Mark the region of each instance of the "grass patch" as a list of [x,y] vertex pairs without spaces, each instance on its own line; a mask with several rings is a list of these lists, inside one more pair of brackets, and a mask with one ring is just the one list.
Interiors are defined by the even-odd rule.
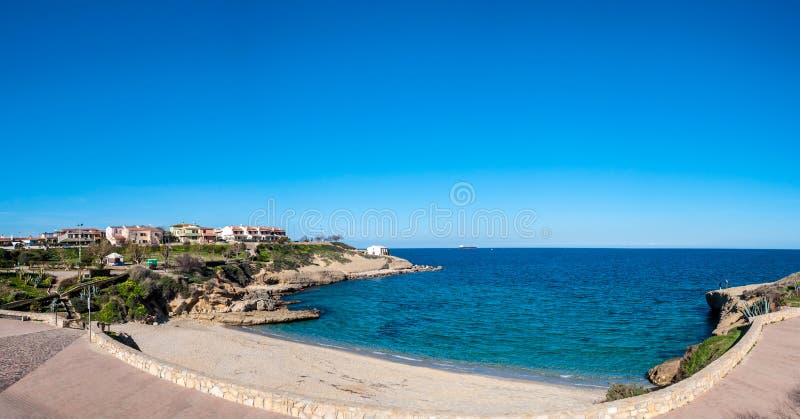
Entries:
[[800,307],[800,285],[796,284],[795,285],[791,285],[785,288],[783,294],[780,299],[780,304],[784,306]]
[[727,351],[740,339],[744,332],[743,328],[739,328],[729,331],[726,335],[710,337],[700,344],[698,348],[681,364],[680,379],[684,379],[689,377],[723,355]]
[[613,401],[649,393],[651,389],[635,384],[628,384],[614,383],[608,388],[605,401]]
[[289,270],[296,270],[305,266],[313,265],[315,257],[319,257],[323,261],[329,264],[334,261],[341,263],[346,263],[350,261],[345,255],[348,249],[342,245],[323,244],[279,243],[266,243],[258,245],[256,252],[256,260],[262,262],[272,262],[272,271]]

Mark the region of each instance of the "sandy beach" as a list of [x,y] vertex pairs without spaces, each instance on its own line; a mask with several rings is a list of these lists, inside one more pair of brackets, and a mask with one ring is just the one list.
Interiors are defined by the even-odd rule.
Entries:
[[550,383],[514,380],[451,372],[402,364],[334,349],[292,342],[181,318],[156,326],[133,323],[115,325],[113,330],[130,333],[143,352],[170,362],[242,384],[272,391],[289,393],[313,400],[397,408],[409,411],[436,411],[477,415],[518,415],[527,413],[566,410],[600,401],[604,396],[604,389],[573,387]]

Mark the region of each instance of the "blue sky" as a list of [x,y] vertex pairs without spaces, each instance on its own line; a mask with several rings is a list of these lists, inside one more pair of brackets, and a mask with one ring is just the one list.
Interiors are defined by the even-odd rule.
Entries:
[[[439,235],[424,223],[407,235],[386,235],[363,222],[348,240],[361,246],[376,241],[393,246],[608,246],[800,248],[800,172],[797,167],[800,132],[799,7],[788,2],[607,2],[436,2],[79,2],[34,1],[0,3],[0,135],[6,167],[0,204],[0,234],[29,234],[74,225],[142,224],[163,225],[184,221],[213,226],[280,220],[259,218],[272,205],[278,215],[292,211],[307,218],[287,217],[284,226],[292,236],[330,230],[331,213],[348,210],[356,221],[372,210],[389,210],[402,230],[416,209],[450,208],[454,225],[461,211],[470,220],[481,210],[499,211],[510,221],[521,211],[535,211],[532,234],[497,235],[467,222],[466,234]],[[475,199],[459,207],[450,200],[451,187],[461,181],[469,184]],[[317,210],[324,222],[303,227]]]

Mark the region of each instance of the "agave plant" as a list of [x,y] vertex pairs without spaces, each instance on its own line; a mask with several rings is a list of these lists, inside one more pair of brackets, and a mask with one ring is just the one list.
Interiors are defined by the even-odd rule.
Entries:
[[740,310],[745,317],[749,320],[753,317],[770,313],[770,307],[769,300],[765,297],[760,298],[762,299],[757,300],[750,304],[745,304]]

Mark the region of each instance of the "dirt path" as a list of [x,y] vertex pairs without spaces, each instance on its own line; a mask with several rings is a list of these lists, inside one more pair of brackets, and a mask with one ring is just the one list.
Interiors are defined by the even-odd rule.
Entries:
[[667,419],[689,418],[724,419],[753,418],[800,418],[800,317],[765,326],[762,337],[747,358],[719,383],[709,391],[686,406],[659,417]]

